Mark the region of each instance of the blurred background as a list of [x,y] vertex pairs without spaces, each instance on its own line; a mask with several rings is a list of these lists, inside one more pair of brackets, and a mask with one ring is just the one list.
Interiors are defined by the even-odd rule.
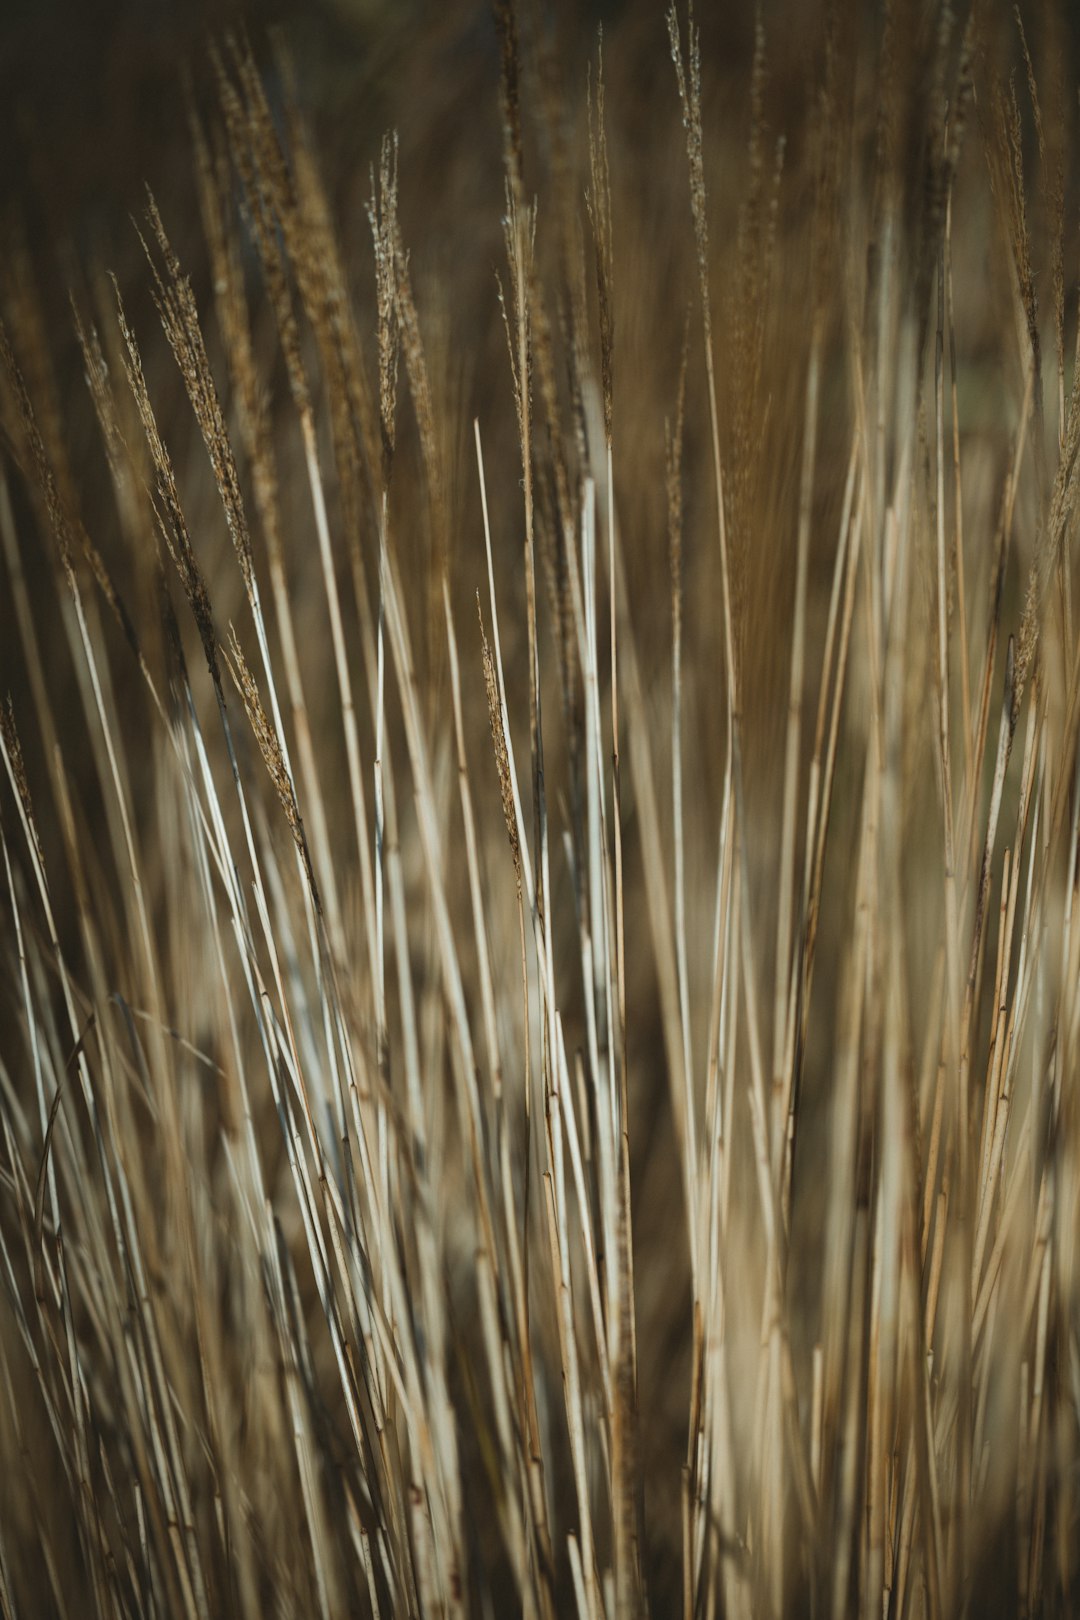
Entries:
[[[359,160],[364,176],[383,128],[399,126],[407,152],[416,146],[432,160],[467,124],[475,157],[482,156],[476,137],[487,130],[490,159],[497,159],[498,40],[491,4],[484,0],[309,0],[28,0],[7,0],[0,23],[0,148],[6,155],[0,187],[9,204],[14,198],[55,225],[92,239],[115,226],[147,180],[160,188],[168,174],[187,163],[180,69],[191,69],[197,81],[209,39],[242,29],[262,56],[275,29],[288,42],[324,147],[342,162]],[[530,9],[558,33],[567,61],[582,65],[600,24],[623,60],[632,65],[644,140],[657,76],[669,101],[674,90],[661,0],[549,0]],[[795,127],[809,86],[813,43],[820,33],[820,6],[793,0],[768,0],[759,9],[770,35],[770,96]],[[753,46],[755,7],[750,4],[699,7],[706,76],[743,82]],[[860,9],[849,7],[848,26],[859,22]]]

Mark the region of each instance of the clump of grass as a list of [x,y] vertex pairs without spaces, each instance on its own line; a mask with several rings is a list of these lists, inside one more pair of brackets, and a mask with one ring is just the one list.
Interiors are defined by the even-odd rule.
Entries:
[[[1080,647],[1074,579],[1080,391],[1065,337],[1076,323],[1073,129],[1057,63],[1060,18],[887,14],[879,39],[823,22],[814,91],[786,131],[769,108],[769,35],[757,20],[740,144],[710,129],[709,70],[692,8],[653,19],[673,58],[653,174],[627,173],[630,33],[611,28],[573,88],[533,14],[497,6],[503,179],[490,197],[506,256],[486,295],[507,341],[470,417],[445,379],[426,284],[405,234],[408,162],[394,134],[372,156],[363,260],[332,205],[286,59],[264,80],[248,49],[226,40],[207,62],[218,110],[191,110],[192,172],[203,241],[169,228],[170,199],[149,196],[138,229],[151,305],[89,265],[70,297],[97,445],[67,427],[28,256],[16,245],[2,266],[0,497],[8,697],[0,714],[5,996],[0,1062],[1,1613],[9,1615],[686,1615],[1063,1613],[1079,1600]],[[678,229],[661,241],[648,212],[676,194]]]

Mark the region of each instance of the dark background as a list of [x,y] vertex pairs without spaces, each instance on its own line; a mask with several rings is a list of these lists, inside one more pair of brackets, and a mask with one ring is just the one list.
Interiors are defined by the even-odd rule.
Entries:
[[[208,41],[232,30],[246,32],[257,54],[268,57],[274,33],[286,40],[323,145],[367,165],[383,127],[399,126],[404,145],[445,140],[456,110],[474,109],[479,90],[494,109],[498,66],[497,34],[489,0],[306,0],[19,0],[5,0],[0,25],[0,198],[66,234],[82,234],[84,247],[109,230],[138,197],[144,180],[162,188],[173,169],[188,165],[181,69],[190,71],[198,91],[205,78]],[[633,54],[646,106],[649,78],[671,75],[662,1],[588,0],[583,4],[545,2],[530,9],[556,29],[571,61],[583,61],[580,46],[593,40],[598,23]],[[808,52],[819,31],[818,5],[772,0],[762,8],[770,39],[771,95],[792,113],[808,78]],[[706,74],[743,71],[753,46],[754,5],[698,7]],[[877,10],[854,7],[849,22]]]

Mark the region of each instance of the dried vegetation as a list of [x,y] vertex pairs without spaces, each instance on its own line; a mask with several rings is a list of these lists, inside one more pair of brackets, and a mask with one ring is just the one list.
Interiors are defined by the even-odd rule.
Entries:
[[[17,232],[0,263],[0,573],[3,953],[0,1052],[0,1609],[2,1616],[423,1615],[929,1616],[1074,1613],[1080,1594],[1080,680],[1075,59],[1063,10],[892,3],[880,18],[815,12],[801,100],[780,116],[762,16],[732,98],[718,96],[692,10],[638,16],[665,71],[634,89],[629,21],[567,67],[535,7],[495,6],[486,115],[503,153],[486,237],[504,250],[432,285],[431,256],[407,239],[408,150],[392,135],[372,151],[366,208],[340,216],[288,62],[218,41],[190,106],[191,196],[143,200],[143,297],[90,262],[69,269],[68,368]],[[502,353],[462,322],[455,278],[479,277]]]

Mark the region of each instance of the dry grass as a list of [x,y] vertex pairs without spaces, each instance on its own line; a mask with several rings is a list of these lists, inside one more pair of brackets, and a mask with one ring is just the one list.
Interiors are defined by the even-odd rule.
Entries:
[[[385,138],[352,212],[337,210],[285,55],[258,67],[246,44],[218,41],[191,102],[189,195],[144,199],[139,278],[66,261],[75,359],[17,232],[0,264],[0,493],[4,951],[0,1086],[0,1615],[24,1615],[766,1615],[1072,1614],[1080,1602],[1080,752],[1080,624],[1074,571],[1080,438],[1073,110],[1064,15],[979,5],[966,17],[898,2],[855,31],[833,10],[805,26],[804,96],[782,120],[764,22],[732,79],[710,67],[692,12],[633,12],[579,61],[527,7],[499,4],[484,34],[489,102],[454,138],[466,153],[501,129],[502,172],[464,268],[410,241],[409,144]],[[647,91],[633,88],[643,49],[674,63]]]

